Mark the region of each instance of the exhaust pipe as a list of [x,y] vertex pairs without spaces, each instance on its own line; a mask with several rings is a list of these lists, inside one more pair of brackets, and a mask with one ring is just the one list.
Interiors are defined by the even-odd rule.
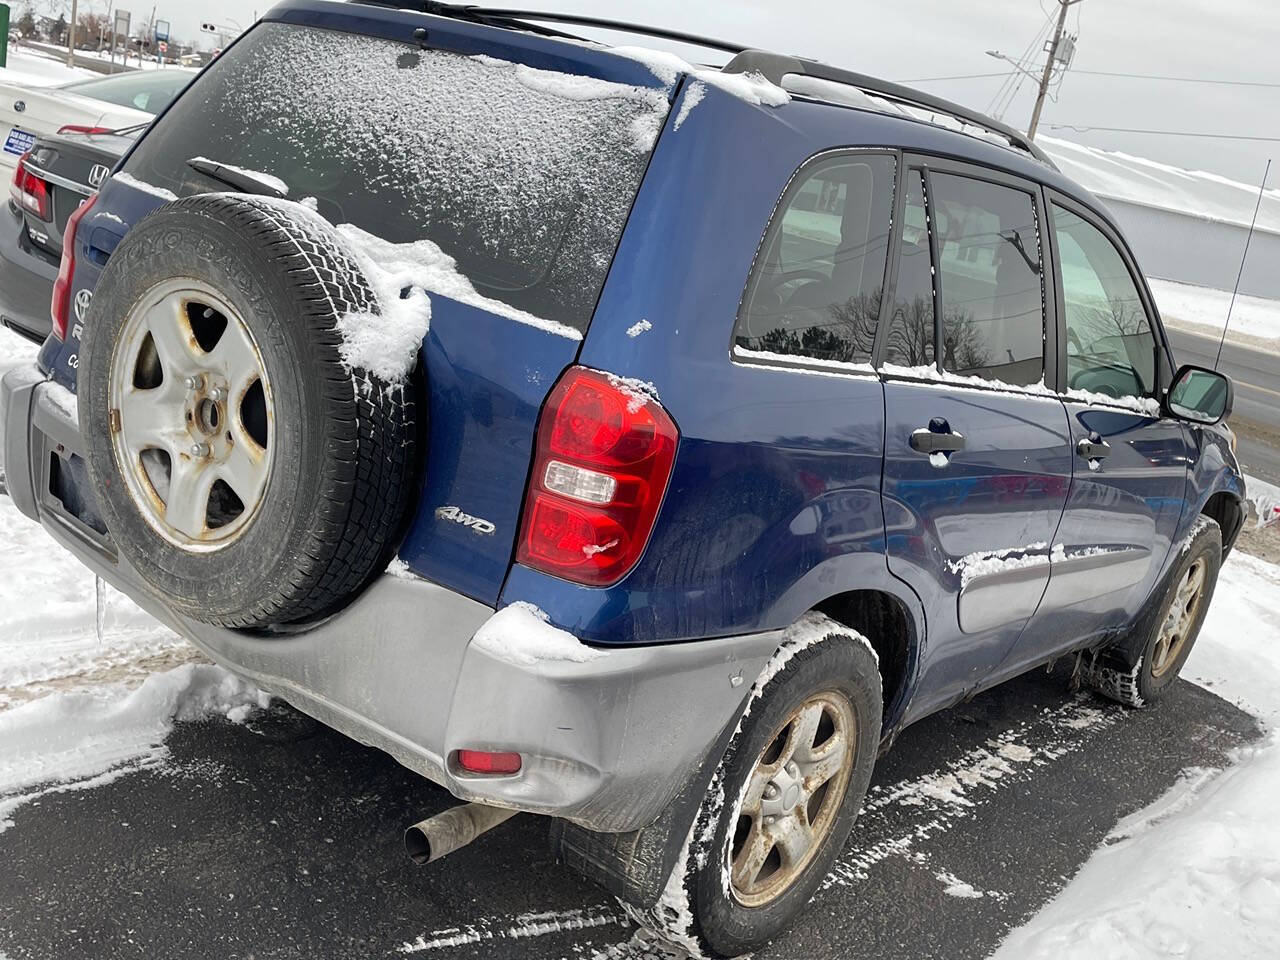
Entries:
[[418,865],[430,863],[469,844],[478,837],[515,816],[518,811],[474,803],[466,803],[446,810],[411,826],[404,833],[404,843],[407,854]]

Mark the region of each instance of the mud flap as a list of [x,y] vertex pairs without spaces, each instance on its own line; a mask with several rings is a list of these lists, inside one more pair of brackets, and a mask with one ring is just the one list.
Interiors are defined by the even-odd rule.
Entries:
[[552,852],[556,859],[634,908],[647,910],[656,906],[674,869],[693,822],[749,700],[745,700],[720,732],[693,776],[653,823],[639,829],[623,833],[600,833],[563,819],[552,819],[549,836]]

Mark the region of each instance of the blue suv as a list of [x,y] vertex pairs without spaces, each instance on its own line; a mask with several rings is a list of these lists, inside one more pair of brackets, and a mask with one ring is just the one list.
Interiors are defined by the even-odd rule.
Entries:
[[410,828],[405,842],[419,861],[442,855],[518,810],[548,815],[557,856],[602,884],[673,940],[706,953],[738,955],[775,937],[810,898],[848,838],[878,755],[907,724],[1054,658],[1074,657],[1076,677],[1135,707],[1166,693],[1189,653],[1242,518],[1244,488],[1227,427],[1232,384],[1214,371],[1176,366],[1147,285],[1110,215],[1019,133],[952,103],[813,61],[738,49],[723,69],[695,67],[664,54],[578,42],[555,29],[470,7],[287,0],[256,24],[160,116],[70,224],[39,365],[6,374],[2,389],[5,463],[12,500],[85,563],[216,660],[314,717],[390,755],[469,803]]

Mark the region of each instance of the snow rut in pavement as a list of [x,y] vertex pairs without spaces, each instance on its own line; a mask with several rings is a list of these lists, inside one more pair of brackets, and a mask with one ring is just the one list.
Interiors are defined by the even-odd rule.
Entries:
[[[910,780],[874,786],[868,794],[848,846],[824,884],[824,888],[847,886],[866,880],[872,867],[893,856],[917,859],[927,845],[1013,787],[1030,782],[1045,766],[1088,747],[1101,732],[1126,718],[1125,710],[1083,695],[1058,707],[1048,708],[1031,720],[1024,721],[955,759],[938,770]],[[896,810],[910,806],[912,827],[902,832]]]
[[573,910],[481,918],[462,926],[439,929],[403,944],[397,949],[400,954],[416,954],[497,940],[521,940],[612,925],[624,925],[628,922],[621,911],[606,906]]

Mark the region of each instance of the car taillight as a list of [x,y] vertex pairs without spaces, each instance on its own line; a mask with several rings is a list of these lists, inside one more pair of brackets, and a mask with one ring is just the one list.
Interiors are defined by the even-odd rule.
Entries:
[[104,134],[111,133],[113,129],[104,127],[69,124],[59,128],[57,132],[59,135],[71,133],[74,134]]
[[49,188],[46,182],[27,169],[26,162],[31,153],[27,152],[19,159],[10,188],[11,197],[18,206],[42,220],[51,221]]
[[58,275],[54,285],[51,303],[52,333],[58,340],[65,340],[72,300],[71,287],[76,264],[75,247],[77,229],[81,220],[87,215],[97,201],[97,194],[82,203],[70,216],[64,232],[62,256]]
[[679,437],[675,424],[657,401],[615,377],[580,367],[571,367],[552,390],[540,417],[533,468],[525,501],[517,560],[526,566],[585,585],[604,586],[617,582],[634,566],[645,549],[669,480]]

